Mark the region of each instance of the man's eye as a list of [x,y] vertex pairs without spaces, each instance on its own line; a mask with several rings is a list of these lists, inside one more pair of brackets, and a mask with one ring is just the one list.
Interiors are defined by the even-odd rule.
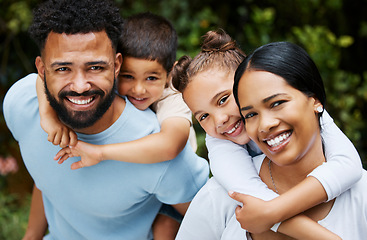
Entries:
[[90,69],[95,71],[102,70],[103,70],[103,67],[99,66],[91,66],[91,68]]
[[227,95],[223,97],[218,101],[218,105],[220,106],[225,103],[229,96]]
[[201,121],[205,120],[208,115],[209,114],[204,114],[199,117],[199,121]]
[[68,68],[66,67],[62,67],[55,70],[58,71],[62,72],[68,70]]

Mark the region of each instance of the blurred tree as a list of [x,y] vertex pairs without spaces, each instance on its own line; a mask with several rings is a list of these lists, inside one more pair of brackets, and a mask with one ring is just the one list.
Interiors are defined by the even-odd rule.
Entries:
[[[367,125],[363,122],[367,117],[367,71],[366,67],[367,25],[367,16],[364,12],[367,7],[367,0],[285,0],[281,1],[271,0],[229,0],[225,1],[213,0],[114,0],[120,8],[122,17],[127,17],[132,14],[140,12],[150,11],[168,18],[173,24],[179,36],[179,46],[177,57],[187,54],[193,56],[200,50],[201,37],[207,30],[222,28],[228,32],[240,45],[245,52],[249,52],[260,45],[273,41],[286,40],[300,44],[308,51],[317,64],[324,78],[328,96],[328,109],[337,124],[354,143],[365,161],[367,154]],[[29,73],[35,71],[34,60],[38,53],[37,47],[29,37],[27,33],[27,29],[32,19],[32,10],[42,0],[0,0],[0,105],[1,112],[3,98],[7,90],[15,81]],[[22,163],[17,146],[6,126],[2,114],[0,114],[0,156],[15,156],[22,169]],[[202,156],[206,154],[201,128],[196,125],[199,135],[200,146]]]

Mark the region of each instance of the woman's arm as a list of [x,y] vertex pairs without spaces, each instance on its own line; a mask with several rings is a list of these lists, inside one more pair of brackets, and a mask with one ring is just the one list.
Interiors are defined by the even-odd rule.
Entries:
[[190,123],[187,119],[179,117],[173,117],[167,119],[162,122],[160,133],[155,133],[133,141],[121,143],[102,145],[94,145],[80,141],[79,140],[75,147],[61,149],[55,157],[55,161],[59,159],[59,163],[61,163],[70,157],[80,156],[81,160],[72,164],[71,169],[78,169],[82,167],[91,166],[96,164],[104,160],[113,160],[136,163],[141,163],[145,164],[154,163],[170,160],[176,157],[184,148],[187,142],[189,134]]
[[47,221],[45,215],[42,197],[42,192],[35,186],[34,185],[32,196],[30,212],[29,216],[28,225],[25,235],[24,234],[23,240],[41,240],[45,234],[48,226]]
[[69,145],[74,146],[77,141],[77,136],[74,131],[73,131],[62,123],[59,119],[57,115],[50,105],[47,99],[45,92],[43,81],[38,74],[37,76],[36,87],[38,100],[39,104],[40,122],[42,128],[48,135],[48,141],[52,142],[55,145],[59,145],[63,148]]

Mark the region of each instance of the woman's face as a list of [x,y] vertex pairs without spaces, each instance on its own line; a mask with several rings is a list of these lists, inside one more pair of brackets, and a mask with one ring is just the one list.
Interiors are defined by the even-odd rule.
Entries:
[[280,76],[264,71],[248,70],[242,75],[238,88],[238,95],[241,112],[245,119],[245,124],[248,135],[273,162],[280,166],[288,165],[303,158],[307,152],[322,153],[322,148],[314,143],[321,143],[321,138],[319,132],[319,124],[316,115],[316,108],[322,104],[313,97],[309,97],[300,91],[292,87]]
[[245,131],[238,108],[235,102],[232,91],[234,75],[234,72],[221,71],[217,69],[209,69],[194,76],[186,88],[183,93],[183,98],[197,120],[205,131],[211,136],[217,138],[229,140],[242,145],[248,143],[249,139]]

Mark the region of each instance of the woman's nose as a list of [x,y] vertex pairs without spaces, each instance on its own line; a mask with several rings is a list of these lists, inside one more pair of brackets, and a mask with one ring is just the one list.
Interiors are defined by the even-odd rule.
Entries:
[[279,120],[272,115],[273,114],[267,113],[263,113],[258,117],[260,117],[259,124],[259,129],[258,127],[259,132],[269,132],[272,128],[277,126],[279,124]]

